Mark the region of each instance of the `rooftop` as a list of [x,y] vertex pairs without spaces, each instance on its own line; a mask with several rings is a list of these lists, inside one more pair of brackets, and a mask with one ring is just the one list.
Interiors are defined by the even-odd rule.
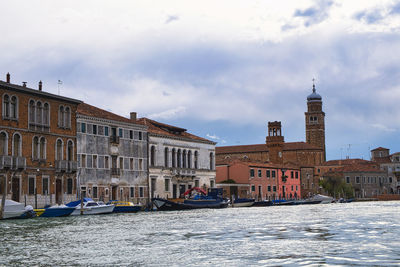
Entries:
[[78,105],[77,112],[79,114],[88,116],[93,117],[111,120],[121,122],[136,124],[137,122],[122,116],[113,113],[85,103],[82,103]]
[[[255,144],[254,145],[250,145],[228,146],[224,146],[216,147],[216,154],[242,153],[257,152],[269,152],[268,148],[266,144]],[[285,142],[283,145],[283,151],[304,150],[321,150],[321,149],[313,145],[303,142]]]

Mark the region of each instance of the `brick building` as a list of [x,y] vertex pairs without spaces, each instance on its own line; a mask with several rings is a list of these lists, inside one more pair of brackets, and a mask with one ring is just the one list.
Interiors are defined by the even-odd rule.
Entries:
[[313,84],[312,92],[307,98],[307,112],[305,112],[305,120],[306,142],[285,142],[282,132],[281,122],[276,121],[268,123],[268,132],[265,144],[216,147],[216,154],[217,160],[223,161],[229,159],[249,159],[253,161],[283,164],[292,164],[299,167],[301,171],[301,183],[302,187],[301,191],[302,197],[307,197],[313,194],[319,193],[320,189],[318,185],[318,178],[313,175],[315,166],[319,165],[324,162],[326,158],[325,145],[325,114],[322,109],[322,97],[316,93],[315,85]]
[[388,175],[388,182],[390,182],[390,185],[388,185],[390,194],[400,194],[400,152],[398,152],[391,154],[389,149],[381,147],[371,150],[371,161],[378,163],[382,170],[386,171]]
[[132,112],[130,118],[126,118],[82,102],[78,107],[77,112],[77,136],[78,152],[77,156],[79,164],[79,183],[84,194],[96,200],[101,200],[106,201],[114,199],[144,203],[148,201],[147,140],[147,127],[136,122],[136,113]]
[[292,199],[296,199],[301,196],[300,179],[300,169],[295,166],[287,164],[278,164],[254,162],[247,160],[239,160],[235,160],[222,162],[218,162],[216,167],[217,171],[217,186],[224,188],[224,194],[227,198],[233,195],[243,198],[248,197],[255,198],[259,200]]
[[[42,81],[39,82],[38,89],[28,88],[25,82],[22,86],[10,83],[11,78],[8,73],[5,82],[0,80],[1,109],[2,114],[0,128],[0,175],[7,178],[7,198],[35,206],[42,207],[46,204],[60,203],[76,198],[76,173],[77,169],[76,154],[76,114],[77,106],[81,101],[49,93],[42,91]],[[0,185],[0,193],[4,194],[4,186]]]

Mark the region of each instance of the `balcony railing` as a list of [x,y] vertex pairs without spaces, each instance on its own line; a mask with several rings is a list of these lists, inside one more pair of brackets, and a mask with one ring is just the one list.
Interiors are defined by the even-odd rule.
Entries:
[[171,168],[171,171],[172,175],[185,176],[192,176],[196,175],[196,171],[194,169],[178,168]]
[[21,170],[26,169],[26,158],[24,157],[13,157],[13,160],[12,169],[17,170]]
[[120,176],[120,168],[111,168],[111,175],[116,176]]
[[78,168],[78,164],[77,161],[68,161],[67,164],[67,171],[68,173],[72,173],[76,172]]
[[55,163],[56,172],[67,172],[68,168],[68,161],[64,160],[56,160]]
[[4,155],[0,156],[0,169],[11,168],[12,166],[12,156],[11,156]]

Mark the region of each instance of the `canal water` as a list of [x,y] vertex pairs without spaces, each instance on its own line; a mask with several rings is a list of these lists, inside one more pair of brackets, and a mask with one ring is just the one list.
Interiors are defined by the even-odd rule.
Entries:
[[91,216],[78,216],[62,218],[38,218],[27,220],[12,220],[0,221],[0,265],[33,266],[171,266],[279,266],[284,265],[301,266],[349,265],[356,266],[389,266],[400,265],[400,201],[393,202],[360,202],[356,203],[297,206],[212,209],[189,211],[163,212],[145,212],[134,214],[118,214]]

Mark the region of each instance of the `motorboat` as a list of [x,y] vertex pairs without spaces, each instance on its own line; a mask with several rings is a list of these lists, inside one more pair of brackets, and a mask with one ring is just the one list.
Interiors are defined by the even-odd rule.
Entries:
[[254,205],[255,201],[255,199],[253,198],[237,198],[239,199],[234,199],[232,203],[232,207],[250,207]]
[[132,202],[126,201],[111,200],[106,204],[111,204],[115,205],[115,207],[113,211],[115,213],[134,213],[139,211],[142,210],[143,206],[138,204],[133,204]]
[[333,202],[333,197],[323,195],[319,194],[318,194],[306,200],[309,201],[320,201],[321,204],[328,204]]
[[[79,215],[90,215],[105,214],[112,213],[116,205],[112,204],[105,204],[101,202],[96,202],[94,201],[90,198],[85,198],[82,200],[83,202],[83,206],[81,203],[81,200],[76,201],[66,204],[66,206],[75,208],[73,212],[71,214],[72,216]],[[81,207],[82,205],[82,209],[81,211]]]
[[[11,200],[6,199],[4,205],[5,203],[4,210],[3,219],[27,218],[30,218],[34,216],[33,210],[32,206],[27,205],[25,208],[24,204]],[[0,206],[2,202],[0,198]]]
[[229,200],[222,198],[222,188],[209,188],[207,195],[201,194],[195,195],[193,198],[181,200],[182,199],[175,200],[175,201],[162,198],[153,198],[152,201],[153,203],[159,211],[176,210],[198,209],[207,208],[224,208],[228,207]]
[[253,207],[257,207],[256,206],[258,207],[267,206],[272,206],[273,204],[273,202],[269,200],[264,200],[260,201],[255,201],[253,205]]
[[41,217],[62,217],[69,216],[75,209],[75,207],[69,207],[65,205],[61,205],[59,206],[57,205],[42,209],[34,209],[36,216]]

